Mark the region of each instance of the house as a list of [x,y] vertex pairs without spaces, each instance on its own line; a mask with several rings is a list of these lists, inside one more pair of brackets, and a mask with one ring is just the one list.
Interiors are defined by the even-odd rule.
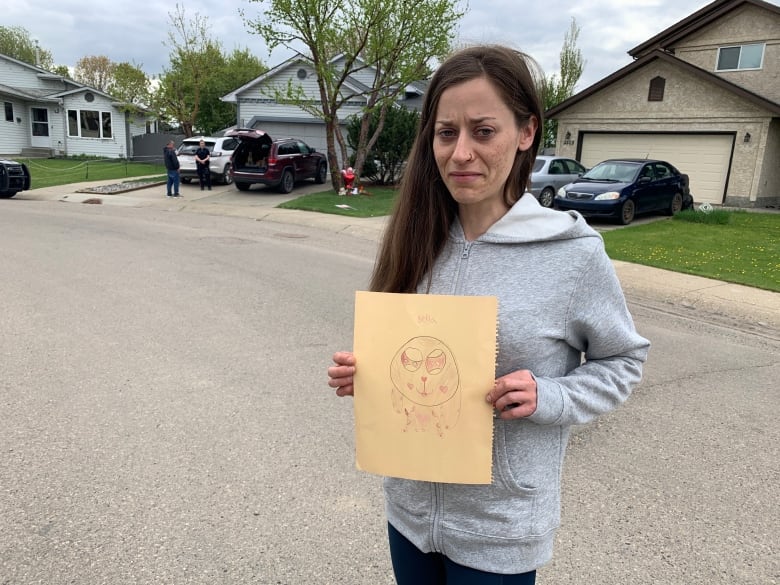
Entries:
[[126,106],[105,93],[29,64],[0,54],[0,100],[3,106],[0,122],[0,153],[7,156],[64,156],[87,155],[109,158],[132,157],[132,137],[150,131],[152,127],[143,112],[131,113]]
[[[317,82],[316,71],[311,60],[301,55],[296,55],[232,92],[222,97],[222,101],[236,104],[238,126],[263,130],[273,138],[293,137],[301,139],[320,152],[327,152],[326,122],[295,104],[281,103],[275,97],[276,91],[286,91],[288,86],[299,88],[302,95],[316,108],[321,108],[321,99]],[[342,94],[346,99],[344,106],[337,112],[341,126],[345,125],[350,116],[361,113],[367,102],[366,95],[373,86],[375,71],[373,67],[367,66],[347,77],[342,87]],[[422,82],[409,85],[400,97],[401,101],[408,101],[410,108],[424,92]],[[332,64],[336,70],[343,70],[343,54],[333,58]]]
[[612,157],[650,157],[668,160],[690,176],[691,189],[696,202],[741,207],[780,207],[780,6],[760,0],[717,0],[629,51],[635,61],[548,111],[545,115],[558,121],[557,154],[579,159],[586,167]]

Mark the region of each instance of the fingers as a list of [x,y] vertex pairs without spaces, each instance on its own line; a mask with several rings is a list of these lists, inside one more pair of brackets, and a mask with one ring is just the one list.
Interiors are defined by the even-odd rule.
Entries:
[[337,396],[343,396],[354,395],[353,377],[356,369],[354,355],[350,352],[338,352],[333,355],[333,361],[336,365],[330,366],[327,371],[329,379],[328,384],[331,388],[335,388]]
[[510,419],[527,417],[534,413],[537,407],[537,390],[536,381],[528,370],[520,370],[497,379],[493,388],[486,397],[486,401],[491,404],[499,413],[499,417],[503,419]]

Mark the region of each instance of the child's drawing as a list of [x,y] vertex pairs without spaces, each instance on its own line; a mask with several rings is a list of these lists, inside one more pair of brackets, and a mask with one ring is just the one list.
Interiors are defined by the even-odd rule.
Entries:
[[390,367],[390,375],[393,386],[391,393],[394,411],[405,416],[404,432],[411,428],[417,431],[435,431],[442,437],[445,431],[454,427],[459,417],[461,404],[459,389],[459,374],[455,358],[449,348],[441,341],[433,337],[421,336],[411,339],[402,345],[393,358]]

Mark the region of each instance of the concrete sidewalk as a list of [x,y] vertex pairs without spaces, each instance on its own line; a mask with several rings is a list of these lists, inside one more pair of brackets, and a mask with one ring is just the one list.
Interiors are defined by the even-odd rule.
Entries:
[[[88,190],[116,184],[115,180],[83,183],[40,189],[19,193],[15,199],[42,200],[82,203],[88,200],[100,200],[101,204],[137,207],[157,207],[169,210],[251,218],[255,220],[309,226],[371,240],[378,241],[386,224],[386,218],[359,218],[276,208],[278,204],[306,193],[322,191],[322,186],[303,182],[288,196],[257,186],[246,192],[239,191],[232,185],[215,185],[212,191],[200,191],[196,182],[181,185],[182,198],[166,198],[164,184],[128,191],[112,193],[88,192]],[[614,260],[616,271],[628,297],[633,300],[646,301],[675,313],[695,319],[706,313],[729,323],[738,323],[764,335],[780,339],[780,294],[750,287]]]

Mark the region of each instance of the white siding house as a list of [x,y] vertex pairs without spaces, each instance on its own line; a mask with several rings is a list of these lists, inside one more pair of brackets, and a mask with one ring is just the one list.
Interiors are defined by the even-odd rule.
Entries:
[[132,136],[145,133],[147,126],[143,116],[126,113],[119,102],[105,93],[4,55],[0,55],[0,101],[3,107],[0,119],[0,154],[11,156],[62,156],[85,155],[113,158],[132,156]]
[[[222,101],[236,104],[237,112],[236,124],[240,127],[261,129],[275,139],[290,137],[301,139],[320,152],[327,152],[327,146],[325,122],[296,105],[280,103],[274,98],[275,89],[282,92],[290,85],[299,87],[304,95],[318,109],[321,103],[315,70],[310,60],[302,56],[295,56],[223,97]],[[347,78],[342,88],[342,96],[348,99],[338,113],[339,120],[343,126],[349,117],[360,113],[366,104],[366,93],[374,84],[375,68],[366,67]],[[423,89],[412,84],[404,97],[418,97],[423,95]],[[342,57],[333,59],[336,70],[340,69]]]

